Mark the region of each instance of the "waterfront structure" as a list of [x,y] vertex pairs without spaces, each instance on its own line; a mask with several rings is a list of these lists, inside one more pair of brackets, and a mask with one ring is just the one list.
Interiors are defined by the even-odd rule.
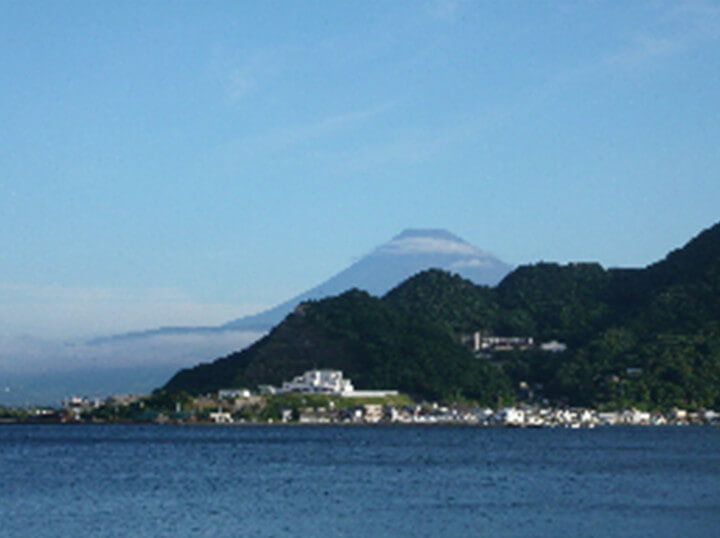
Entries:
[[[621,410],[601,410],[579,407],[554,407],[523,404],[497,409],[476,406],[466,402],[453,404],[433,403],[407,403],[407,399],[346,402],[341,402],[336,398],[295,398],[282,403],[289,406],[272,415],[262,413],[269,399],[258,395],[229,402],[210,396],[199,397],[183,406],[176,403],[174,413],[167,406],[151,408],[146,406],[153,401],[150,397],[140,398],[109,397],[98,407],[93,407],[89,401],[82,398],[67,398],[63,410],[36,409],[10,410],[1,408],[0,423],[121,422],[187,423],[208,422],[220,424],[259,422],[342,423],[371,423],[460,424],[483,426],[587,428],[618,425],[633,426],[698,425],[720,426],[720,413],[712,409],[688,410],[675,408],[665,413],[658,410],[649,411],[633,408]],[[346,397],[396,391],[353,391],[340,395]],[[350,381],[341,377],[342,372],[336,371],[335,380]],[[89,406],[83,410],[82,404]]]
[[376,404],[365,404],[363,407],[363,413],[364,421],[368,423],[378,423],[384,418],[384,414],[382,405]]
[[524,410],[512,407],[508,407],[499,410],[496,414],[495,420],[499,423],[510,426],[520,426],[525,425],[525,419],[526,419]]
[[234,422],[232,415],[228,412],[223,411],[219,409],[217,412],[213,412],[209,414],[209,418],[211,422],[218,424],[230,424]]

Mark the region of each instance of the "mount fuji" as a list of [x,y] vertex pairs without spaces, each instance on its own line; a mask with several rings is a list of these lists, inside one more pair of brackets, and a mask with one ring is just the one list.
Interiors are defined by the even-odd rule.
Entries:
[[220,329],[266,331],[278,323],[301,302],[319,299],[338,294],[353,288],[361,289],[373,295],[380,296],[416,273],[432,268],[442,269],[459,275],[477,284],[493,286],[512,270],[511,266],[501,261],[492,255],[477,248],[449,232],[441,229],[407,229],[325,282],[267,311],[225,323]]

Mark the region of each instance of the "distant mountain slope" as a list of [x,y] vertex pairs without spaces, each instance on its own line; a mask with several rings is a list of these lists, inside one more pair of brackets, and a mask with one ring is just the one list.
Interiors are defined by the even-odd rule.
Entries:
[[[426,269],[437,268],[458,274],[476,284],[485,285],[495,285],[512,270],[512,266],[485,252],[445,230],[431,229],[407,229],[336,275],[321,284],[266,311],[234,320],[217,327],[171,327],[114,336],[110,339],[144,338],[159,334],[182,334],[190,332],[200,332],[206,334],[224,331],[266,331],[277,324],[300,303],[336,295],[354,288],[366,291],[372,295],[380,296],[406,279]],[[97,342],[106,342],[106,337]]]
[[266,330],[280,322],[297,305],[308,300],[322,299],[355,288],[363,290],[375,296],[381,296],[400,283],[415,274],[430,268],[437,268],[458,274],[476,284],[495,285],[512,270],[511,266],[444,230],[430,230],[408,229],[379,247],[324,283],[265,312],[229,322],[223,328],[239,329]]

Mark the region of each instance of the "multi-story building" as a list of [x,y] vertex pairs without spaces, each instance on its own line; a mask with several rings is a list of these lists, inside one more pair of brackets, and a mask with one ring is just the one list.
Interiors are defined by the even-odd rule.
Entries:
[[349,379],[344,379],[342,371],[336,370],[310,370],[301,375],[296,377],[291,381],[285,381],[278,392],[293,392],[323,394],[331,394],[340,395],[354,392],[354,387]]

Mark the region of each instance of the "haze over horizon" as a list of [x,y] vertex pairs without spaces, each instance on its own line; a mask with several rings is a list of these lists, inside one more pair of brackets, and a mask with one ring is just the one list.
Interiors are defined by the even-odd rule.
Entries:
[[436,1],[350,4],[289,2],[272,4],[155,2],[6,2],[0,5],[1,116],[5,127],[0,133],[0,347],[27,337],[62,341],[164,326],[215,325],[269,308],[325,280],[406,228],[443,228],[512,265],[540,261],[597,261],[605,266],[641,267],[658,260],[718,220],[720,163],[720,71],[720,7],[714,1],[557,3]]

